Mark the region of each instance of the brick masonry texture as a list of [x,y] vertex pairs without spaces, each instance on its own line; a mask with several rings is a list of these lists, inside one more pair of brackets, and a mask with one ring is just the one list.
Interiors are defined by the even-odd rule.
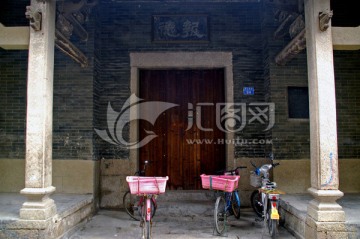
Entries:
[[24,158],[25,152],[25,138],[26,112],[26,101],[27,63],[28,51],[7,51],[0,49],[0,104],[1,108],[0,113],[0,158]]
[[300,53],[293,59],[284,66],[278,66],[274,61],[275,56],[287,45],[290,40],[288,35],[280,39],[275,39],[273,35],[279,24],[274,18],[273,13],[276,9],[268,9],[263,11],[262,25],[263,33],[264,63],[264,76],[265,100],[275,104],[275,123],[273,128],[267,134],[267,138],[272,139],[272,147],[267,144],[268,151],[272,151],[276,159],[305,159],[310,158],[310,145],[309,120],[296,120],[288,118],[288,98],[287,90],[288,86],[307,86],[307,71],[306,52],[305,50]]
[[360,51],[334,51],[335,82],[336,87],[337,107],[338,146],[339,158],[360,158],[360,130],[359,126],[360,122],[360,106],[359,102],[360,82]]
[[[90,64],[88,68],[82,68],[76,63],[57,49],[55,49],[54,75],[54,96],[53,119],[53,159],[93,159],[93,82],[94,74],[93,69],[94,35],[94,25],[95,19],[90,19],[86,26],[89,34],[89,40],[86,42],[80,42],[74,37],[73,42],[88,56]],[[25,155],[26,99],[27,65],[28,50],[14,51],[7,51],[0,49],[0,103],[1,107],[0,118],[0,158],[18,158],[23,159]],[[20,1],[16,3],[9,2],[4,6],[9,12],[5,11],[5,15],[1,14],[0,21],[8,26],[21,26],[28,25],[28,21],[25,17],[25,7],[30,3],[27,1]]]
[[[53,159],[129,159],[129,151],[118,146],[107,143],[94,133],[94,128],[107,129],[106,115],[109,101],[115,111],[119,112],[126,99],[130,96],[130,70],[129,53],[134,52],[199,51],[225,51],[233,53],[234,101],[240,103],[263,102],[275,102],[276,121],[272,131],[263,132],[264,125],[256,124],[248,124],[242,132],[235,134],[238,139],[272,139],[272,145],[243,145],[235,147],[235,157],[263,157],[273,150],[277,159],[306,159],[310,157],[309,121],[288,119],[287,90],[288,86],[307,86],[306,51],[301,52],[285,66],[277,66],[274,62],[274,58],[290,39],[274,39],[273,34],[278,24],[274,19],[273,10],[258,3],[214,2],[187,2],[186,6],[177,2],[140,2],[132,1],[118,2],[103,0],[94,10],[85,26],[90,35],[88,42],[79,42],[74,36],[73,41],[90,59],[89,67],[83,68],[59,51],[55,50],[54,95],[54,112]],[[7,51],[0,49],[0,158],[25,158],[26,95],[27,51]],[[339,158],[359,158],[359,105],[357,101],[360,84],[359,51],[334,51],[337,103]],[[210,35],[210,41],[206,43],[156,43],[152,41],[152,15],[207,15]],[[0,12],[0,22],[8,26],[29,25],[23,14],[28,1],[8,2]],[[242,89],[249,86],[255,88],[255,96],[243,96]],[[128,127],[123,132],[125,138],[129,136]]]
[[[95,120],[97,128],[107,129],[106,110],[109,101],[115,111],[119,112],[126,99],[130,96],[130,89],[129,52],[181,51],[223,51],[232,52],[233,56],[234,90],[234,102],[242,103],[259,102],[264,102],[263,72],[261,38],[261,21],[259,4],[231,3],[227,2],[203,3],[189,2],[185,5],[178,2],[137,2],[127,2],[115,3],[106,0],[100,6],[100,16],[102,28],[100,32],[101,37],[99,62],[100,72],[96,82],[97,88],[95,89],[96,101]],[[210,41],[206,43],[156,43],[152,41],[152,15],[208,15],[208,26],[210,34]],[[97,140],[98,153],[100,158],[128,158],[128,151],[120,149],[101,140]],[[264,138],[264,133],[260,130],[265,127],[259,123],[245,126],[244,130],[235,136],[243,139]],[[258,157],[264,155],[264,145],[244,145],[236,148],[236,156],[253,156]],[[243,96],[242,89],[246,86],[251,86],[255,88],[255,96]],[[127,137],[129,132],[123,132]]]

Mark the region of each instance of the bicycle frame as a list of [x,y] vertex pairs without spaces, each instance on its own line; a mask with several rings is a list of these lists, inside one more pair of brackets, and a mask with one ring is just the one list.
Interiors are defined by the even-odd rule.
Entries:
[[140,196],[140,201],[141,203],[139,205],[141,208],[140,214],[141,212],[140,219],[140,226],[143,228],[142,233],[143,231],[142,238],[147,239],[149,239],[151,236],[152,222],[152,209],[151,205],[152,199],[153,201],[156,196],[156,195],[147,194]]
[[151,221],[151,201],[150,201],[151,199],[147,197],[146,200],[146,219],[147,221]]
[[[226,224],[228,216],[233,215],[238,219],[240,218],[240,205],[241,205],[238,188],[237,187],[232,189],[234,191],[222,191],[221,190],[222,194],[218,196],[215,203],[214,216],[215,225],[214,232],[216,229],[217,235],[221,235],[225,232],[227,227]],[[239,169],[247,167],[240,166],[233,170],[223,172],[220,174],[229,175],[239,175]]]
[[148,203],[150,203],[150,209],[151,207],[151,202],[152,202],[154,207],[156,208],[157,206],[157,204],[155,196],[153,196],[149,198],[142,196],[143,197],[139,197],[139,202],[138,200],[137,206],[133,206],[137,208],[142,206],[145,200],[147,206]]
[[230,195],[230,199],[229,202],[231,207],[231,197],[233,193],[235,196],[236,202],[238,207],[240,207],[241,203],[239,195],[238,190],[233,191]]
[[[239,195],[238,189],[234,190],[233,192],[229,193],[226,192],[225,194],[230,194],[228,202],[228,205],[232,206],[231,205],[231,197],[233,193],[234,193],[237,205],[238,205],[239,208],[241,204],[241,203]],[[239,171],[240,169],[244,169],[248,167],[245,166],[240,166],[232,170],[226,171],[222,174],[227,175],[239,175]]]
[[[145,199],[141,196],[134,196],[130,195],[130,191],[125,192],[125,193],[123,197],[123,204],[125,208],[126,213],[132,218],[138,221],[141,219],[142,214],[141,210],[140,210],[143,204]],[[145,176],[147,166],[151,163],[147,160],[145,160],[143,170],[140,170],[136,171],[134,175],[139,176]],[[157,208],[157,204],[155,196],[150,198],[153,208],[152,213],[152,217],[154,216]],[[136,197],[136,199],[132,201],[131,197]]]
[[231,201],[232,195],[235,195],[235,197],[237,205],[238,206],[240,207],[240,199],[238,193],[238,191],[235,191],[231,192],[224,192],[224,197],[226,202],[226,206],[225,211],[230,213],[232,209],[232,199]]
[[[279,165],[279,163],[273,163],[273,159],[271,157],[271,164],[265,164],[260,167],[256,167],[256,165],[251,162],[251,163],[255,168],[254,175],[256,180],[256,177],[261,177],[261,186],[251,194],[251,203],[253,208],[257,215],[261,217],[264,221],[264,224],[268,227],[271,237],[274,238],[277,232],[277,226],[279,222],[280,218],[278,207],[281,194],[285,193],[275,188],[278,186],[275,182],[270,181],[269,176],[269,171],[273,168]],[[251,181],[252,186],[258,186],[258,180]]]

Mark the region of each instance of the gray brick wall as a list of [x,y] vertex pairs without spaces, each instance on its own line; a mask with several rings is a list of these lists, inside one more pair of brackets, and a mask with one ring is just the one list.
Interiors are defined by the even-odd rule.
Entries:
[[[104,1],[100,6],[101,22],[102,28],[100,33],[101,37],[99,61],[99,71],[97,79],[95,92],[96,98],[95,120],[97,128],[106,129],[106,111],[108,102],[111,102],[113,109],[119,112],[124,102],[129,96],[130,92],[129,87],[130,76],[129,65],[129,52],[162,51],[231,51],[233,55],[234,83],[235,102],[247,103],[254,102],[263,102],[264,98],[262,53],[261,40],[261,22],[259,4],[220,2],[211,3],[207,2],[189,2],[185,5],[178,2],[128,2],[114,3],[110,1]],[[208,16],[210,39],[209,43],[188,43],[184,44],[172,43],[152,43],[152,16],[157,14],[179,15],[190,14],[200,14]],[[128,158],[128,152],[101,140],[97,138],[97,151],[100,158]],[[247,145],[236,147],[236,156],[264,156],[264,145]],[[258,129],[259,125],[247,125],[244,131],[235,135],[244,139],[263,138],[265,134]],[[255,96],[243,96],[242,92],[243,86],[253,86],[255,90]],[[124,133],[128,136],[128,132]]]
[[96,17],[97,16],[95,12],[83,26],[87,30],[89,37],[86,42],[81,42],[73,35],[72,42],[88,57],[89,66],[82,68],[80,65],[57,49],[55,53],[54,74],[54,100],[53,129],[54,133],[53,138],[53,159],[80,159],[87,160],[96,159],[93,150],[93,109],[94,99],[93,95],[94,87],[94,53]]
[[265,96],[266,100],[275,104],[275,124],[271,131],[268,132],[267,137],[272,140],[272,147],[268,147],[268,151],[272,151],[276,159],[297,159],[310,158],[309,124],[309,120],[297,120],[288,118],[288,97],[287,90],[288,86],[307,86],[307,73],[306,50],[302,51],[293,59],[284,66],[278,66],[274,61],[276,55],[287,45],[290,40],[288,36],[281,39],[275,39],[273,35],[279,24],[274,18],[274,9],[264,6],[268,9],[263,11],[263,35],[264,57],[264,82],[266,91]]
[[[307,86],[306,51],[301,53],[284,67],[275,66],[273,58],[285,46],[289,39],[274,40],[272,34],[278,24],[273,20],[272,10],[267,8],[261,9],[259,4],[207,2],[198,3],[188,2],[186,6],[175,2],[124,2],[102,1],[86,26],[90,34],[90,40],[86,43],[74,41],[90,58],[90,67],[82,68],[56,49],[55,59],[54,94],[54,159],[96,159],[103,158],[126,159],[129,155],[128,151],[107,143],[94,134],[93,128],[106,129],[106,109],[109,101],[117,112],[130,95],[129,82],[130,77],[129,52],[162,51],[233,51],[234,86],[235,102],[247,103],[265,101],[274,102],[276,107],[276,122],[272,131],[262,132],[263,125],[247,125],[243,132],[235,136],[243,139],[264,138],[272,139],[273,145],[245,145],[236,147],[235,156],[261,157],[273,150],[277,158],[291,159],[309,158],[309,121],[289,120],[287,116],[287,86]],[[7,51],[0,49],[0,136],[0,158],[24,158],[25,139],[27,51]],[[358,110],[359,74],[359,51],[334,51],[337,99],[339,158],[359,158]],[[204,14],[209,16],[210,43],[196,43],[176,44],[152,42],[151,17],[155,14]],[[0,22],[9,26],[28,25],[23,13],[28,1],[18,1],[14,3],[8,1],[0,11]],[[254,86],[255,96],[244,96],[241,89],[245,86]]]
[[[94,27],[95,18],[91,18],[86,27],[90,33],[89,41],[85,42],[78,42],[75,37],[73,41],[89,58],[90,66],[86,68],[82,68],[76,63],[57,49],[55,50],[54,79],[53,137],[53,159],[93,159],[93,77]],[[25,155],[26,99],[27,66],[28,50],[7,51],[0,48],[0,103],[1,107],[0,116],[0,158],[16,158],[23,159]],[[28,1],[8,1],[0,11],[0,21],[8,26],[21,26],[28,25],[28,21],[25,17],[25,7],[31,3]]]
[[[274,102],[276,106],[276,122],[274,128],[268,133],[267,137],[272,138],[273,147],[268,149],[273,151],[277,159],[295,159],[310,158],[310,143],[309,120],[288,119],[288,105],[287,86],[307,86],[307,69],[306,50],[303,51],[284,66],[277,66],[274,62],[274,58],[289,41],[287,38],[275,40],[272,35],[278,25],[271,17],[272,11],[263,11],[263,24],[264,68],[265,98],[267,101]],[[360,77],[360,55],[359,51],[334,51],[334,62],[337,105],[338,139],[338,148],[339,158],[359,158],[359,138],[360,132],[357,126],[360,123],[359,118],[359,107],[357,102],[360,84],[358,80]]]
[[25,158],[25,138],[26,112],[26,93],[27,71],[27,62],[28,52],[23,50],[19,51],[5,51],[0,48],[0,104],[1,108],[0,113],[0,158]]
[[359,126],[360,122],[360,106],[359,102],[360,90],[360,51],[334,51],[335,82],[336,87],[337,107],[338,144],[339,158],[360,158],[360,130]]

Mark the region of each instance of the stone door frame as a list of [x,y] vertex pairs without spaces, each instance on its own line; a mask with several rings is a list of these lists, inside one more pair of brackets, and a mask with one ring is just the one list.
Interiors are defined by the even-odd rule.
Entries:
[[[224,68],[225,75],[224,76],[225,99],[227,103],[234,103],[233,80],[232,53],[230,52],[140,52],[130,53],[130,65],[131,69],[130,84],[130,94],[139,95],[139,69],[183,69]],[[235,165],[234,148],[234,144],[225,144],[226,160],[226,166],[231,167]],[[130,164],[132,168],[131,171],[136,171],[138,167],[138,158],[139,153],[138,149],[130,149]],[[137,142],[139,133],[138,124],[135,120],[134,122],[130,122],[130,142]],[[229,132],[224,134],[227,142],[231,142],[234,137],[234,133]],[[138,112],[134,111],[129,112],[137,119]]]

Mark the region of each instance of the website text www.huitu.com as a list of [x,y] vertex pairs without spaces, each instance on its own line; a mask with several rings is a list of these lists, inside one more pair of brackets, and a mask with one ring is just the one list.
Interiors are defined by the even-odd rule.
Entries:
[[215,139],[217,140],[211,139],[186,139],[187,143],[190,144],[201,144],[199,145],[206,144],[213,144],[222,145],[226,144],[227,145],[232,144],[236,146],[251,145],[265,145],[272,144],[272,139],[249,139],[237,138],[235,139]]

